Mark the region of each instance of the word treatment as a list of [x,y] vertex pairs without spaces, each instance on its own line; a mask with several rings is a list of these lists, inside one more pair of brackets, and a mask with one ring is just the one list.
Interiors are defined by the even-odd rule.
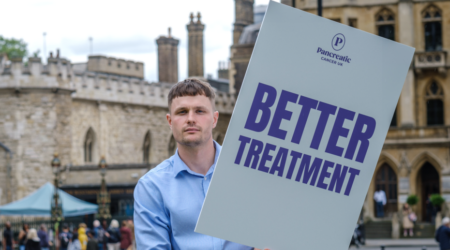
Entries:
[[[260,133],[268,129],[267,135],[284,141],[289,140],[296,149],[300,144],[311,110],[321,111],[311,142],[302,142],[308,144],[310,148],[318,150],[322,142],[326,144],[325,151],[326,153],[363,163],[370,144],[370,140],[376,128],[376,122],[374,118],[359,113],[355,119],[356,113],[352,111],[290,92],[282,90],[274,111],[270,110],[275,104],[278,94],[275,88],[267,84],[259,83],[244,127],[249,130]],[[291,180],[295,176],[295,181],[338,193],[341,193],[345,180],[348,180],[343,194],[349,196],[356,176],[360,175],[360,170],[317,157],[283,147],[264,142],[260,139],[255,139],[241,135],[239,139],[239,148],[234,163],[240,165],[254,169]],[[296,104],[302,107],[297,121],[292,123],[293,132],[292,137],[287,138],[287,131],[280,128],[282,120],[291,121],[293,112],[286,109],[288,102]],[[331,115],[335,117],[329,138],[323,140],[324,131]],[[349,129],[344,127],[345,120],[351,121],[355,120],[352,132],[349,136]],[[339,138],[349,138],[346,149],[337,145]],[[287,166],[288,157],[291,163]],[[333,172],[328,171],[334,168]],[[295,174],[298,164],[298,170]]]

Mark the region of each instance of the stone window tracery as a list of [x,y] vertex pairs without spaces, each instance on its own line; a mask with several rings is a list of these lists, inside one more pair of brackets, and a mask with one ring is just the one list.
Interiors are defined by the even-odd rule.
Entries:
[[375,17],[378,34],[380,36],[391,40],[395,40],[395,17],[394,13],[390,10],[386,8],[384,8],[378,12]]
[[425,50],[428,51],[438,51],[442,50],[442,12],[439,8],[434,5],[429,5],[422,13],[422,20],[424,24],[424,28]]
[[151,136],[150,131],[148,131],[145,136],[143,146],[143,162],[146,163],[150,163],[150,159],[151,141]]
[[93,162],[93,154],[95,142],[95,136],[94,132],[92,128],[89,128],[86,134],[84,145],[84,158],[85,162],[89,162],[87,163]]
[[427,119],[427,125],[444,125],[444,118],[443,97],[444,97],[442,88],[438,82],[433,80],[429,85],[426,90],[425,99],[426,103]]

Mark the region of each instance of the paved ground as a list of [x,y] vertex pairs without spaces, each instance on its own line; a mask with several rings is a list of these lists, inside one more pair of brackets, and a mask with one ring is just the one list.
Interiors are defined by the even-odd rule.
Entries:
[[[382,250],[381,246],[385,246],[384,250],[439,250],[437,243],[434,239],[396,239],[398,240],[390,239],[379,239],[375,240],[366,240],[366,245],[359,248],[359,249],[364,250]],[[358,249],[353,246],[349,249]]]

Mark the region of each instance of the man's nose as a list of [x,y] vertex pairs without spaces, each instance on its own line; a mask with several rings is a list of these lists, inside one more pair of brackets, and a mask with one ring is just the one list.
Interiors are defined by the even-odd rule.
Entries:
[[195,123],[195,113],[192,109],[190,112],[189,110],[188,117],[188,123]]

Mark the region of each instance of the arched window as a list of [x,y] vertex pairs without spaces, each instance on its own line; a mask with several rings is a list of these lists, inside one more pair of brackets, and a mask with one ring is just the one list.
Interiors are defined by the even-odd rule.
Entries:
[[439,84],[435,81],[432,81],[429,85],[427,89],[425,97],[426,101],[427,119],[427,125],[444,125],[444,121],[443,98],[443,91]]
[[389,217],[393,213],[397,211],[398,204],[397,203],[397,176],[393,169],[387,164],[383,164],[379,169],[376,174],[375,185],[375,190],[383,190],[386,195],[386,204],[384,207],[384,215]]
[[393,115],[390,126],[393,127],[397,127],[397,106],[396,108]]
[[171,138],[169,142],[168,149],[169,157],[175,154],[176,148],[177,150],[177,145],[175,140],[173,136],[171,136]]
[[438,51],[442,50],[442,13],[440,9],[433,5],[429,5],[422,13],[422,19],[424,24],[425,46],[425,51]]
[[422,206],[421,211],[422,209],[422,221],[432,222],[432,213],[428,204],[427,203],[430,195],[435,194],[440,194],[440,179],[439,174],[434,166],[427,161],[422,167],[418,175],[418,181],[417,185],[420,189],[418,193],[420,205]]
[[151,135],[149,130],[144,137],[143,150],[143,162],[146,163],[150,163],[150,158],[151,140]]
[[391,40],[395,40],[395,16],[393,12],[388,9],[384,8],[383,9],[379,11],[375,17],[379,37],[380,36]]
[[84,145],[84,158],[85,162],[93,162],[94,149],[95,141],[95,134],[92,128],[89,128],[86,134]]

